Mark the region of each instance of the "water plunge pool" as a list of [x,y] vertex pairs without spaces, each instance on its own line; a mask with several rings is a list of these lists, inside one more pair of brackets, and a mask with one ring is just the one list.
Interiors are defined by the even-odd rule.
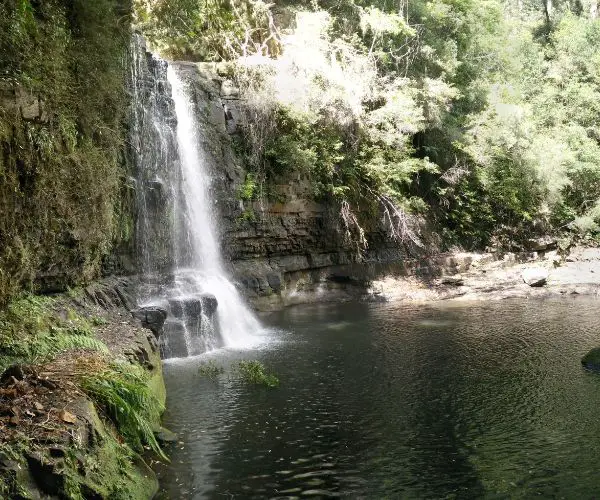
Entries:
[[[165,498],[435,498],[592,498],[600,495],[600,375],[583,370],[579,359],[590,349],[600,345],[599,300],[579,298],[556,300],[515,300],[483,303],[420,305],[354,303],[350,304],[298,306],[262,318],[264,324],[274,329],[269,342],[259,349],[248,351],[223,350],[193,358],[169,361],[164,365],[169,400],[164,424],[179,435],[179,443],[169,447],[172,463],[158,471]],[[227,367],[241,359],[259,359],[280,377],[280,388],[249,386],[229,376]],[[199,375],[198,366],[211,360],[227,369],[216,381]]]

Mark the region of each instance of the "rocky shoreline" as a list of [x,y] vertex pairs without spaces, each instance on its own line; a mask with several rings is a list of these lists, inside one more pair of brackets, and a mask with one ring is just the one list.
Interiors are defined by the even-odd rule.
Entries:
[[[555,250],[541,254],[534,252],[516,254],[507,253],[500,257],[490,254],[458,254],[454,256],[463,264],[454,270],[441,268],[438,274],[424,277],[412,276],[388,276],[373,281],[366,296],[374,300],[424,302],[447,300],[463,301],[482,300],[496,300],[512,298],[540,298],[581,295],[594,296],[600,295],[600,248],[580,248],[573,249],[568,256],[561,258]],[[531,273],[546,277],[538,286],[531,286],[524,281]]]
[[[50,321],[49,331],[64,332],[79,328],[93,348],[78,346],[68,347],[50,357],[1,366],[0,389],[0,497],[15,498],[106,498],[116,491],[121,492],[114,498],[152,498],[158,490],[157,477],[142,457],[149,444],[141,439],[138,447],[130,445],[110,408],[100,403],[83,381],[102,379],[115,361],[138,370],[145,390],[159,410],[149,416],[155,440],[171,434],[160,427],[160,415],[166,400],[158,340],[165,318],[162,310],[135,310],[135,280],[127,278],[110,278],[81,289],[54,297],[43,321]],[[583,295],[600,296],[600,248],[577,248],[563,258],[555,251],[495,254],[454,253],[378,266],[371,263],[326,267],[311,275],[303,274],[281,284],[281,292],[258,304],[270,310],[300,303],[356,300],[413,302],[495,300],[511,298],[540,298]]]
[[433,255],[410,259],[377,260],[341,265],[336,265],[285,273],[276,292],[260,295],[245,290],[244,281],[240,286],[256,310],[267,312],[305,303],[356,301],[396,302],[401,301],[412,302],[493,300],[516,298],[586,295],[600,295],[600,249],[579,247],[562,257],[557,250],[536,251],[513,253],[474,253],[458,252]]
[[[134,416],[139,424],[151,426],[158,437],[161,433],[160,418],[166,397],[157,338],[149,329],[143,328],[131,312],[135,306],[130,281],[125,278],[112,278],[66,294],[49,298],[27,297],[21,307],[32,308],[28,315],[37,314],[35,321],[43,322],[44,333],[35,334],[32,325],[27,325],[28,334],[33,338],[24,338],[19,342],[42,346],[47,334],[49,343],[65,345],[48,355],[34,355],[12,365],[9,348],[3,343],[0,385],[0,498],[30,499],[53,498],[152,498],[158,490],[158,482],[154,473],[142,457],[147,443],[141,438],[128,434],[124,412],[137,412]],[[141,405],[119,405],[110,402],[109,395],[128,397],[123,391],[136,392]],[[2,326],[4,335],[9,327],[6,322]]]

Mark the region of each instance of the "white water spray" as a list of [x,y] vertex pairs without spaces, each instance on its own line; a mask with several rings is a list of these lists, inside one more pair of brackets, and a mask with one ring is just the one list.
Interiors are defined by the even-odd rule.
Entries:
[[[216,312],[216,333],[205,317],[202,318],[203,350],[209,350],[222,345],[228,347],[248,347],[256,342],[256,335],[262,327],[245,305],[233,283],[229,280],[221,259],[219,242],[216,233],[216,220],[211,192],[211,180],[210,169],[202,148],[202,133],[198,128],[188,90],[174,68],[169,66],[167,76],[171,85],[177,120],[177,139],[181,172],[179,189],[174,190],[180,198],[175,204],[176,209],[182,212],[176,219],[183,221],[182,228],[176,231],[175,240],[176,261],[174,298],[178,299],[205,294],[214,295],[218,304]],[[198,353],[194,345],[193,332],[186,331],[186,340],[189,355]]]

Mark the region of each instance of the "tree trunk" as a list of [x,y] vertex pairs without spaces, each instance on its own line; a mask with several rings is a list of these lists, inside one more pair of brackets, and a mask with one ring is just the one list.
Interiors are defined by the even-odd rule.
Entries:
[[590,5],[589,14],[590,12],[590,17],[593,21],[594,20],[598,18],[599,8],[599,1],[597,0],[591,0]]

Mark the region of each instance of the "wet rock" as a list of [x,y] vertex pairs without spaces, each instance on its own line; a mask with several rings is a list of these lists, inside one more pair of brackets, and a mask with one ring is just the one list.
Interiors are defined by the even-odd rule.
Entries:
[[336,273],[329,276],[327,278],[328,281],[339,284],[356,285],[358,286],[364,283],[359,277],[345,274],[340,274]]
[[215,296],[211,294],[203,294],[201,297],[202,311],[205,315],[210,316],[215,312],[218,306],[218,302]]
[[444,276],[437,281],[438,284],[442,285],[459,286],[463,286],[464,284],[464,280],[462,276]]
[[211,316],[216,311],[218,304],[216,297],[211,294],[203,294],[199,296],[171,299],[169,301],[169,307],[172,315],[177,318],[182,319],[191,319],[198,318],[203,314],[207,316]]
[[258,292],[260,288],[260,284],[258,280],[258,279],[253,276],[246,276],[241,278],[241,281],[244,286],[245,287],[250,290],[254,291],[256,293]]
[[593,349],[584,356],[581,361],[583,366],[588,369],[596,371],[600,371],[600,347]]
[[163,427],[159,427],[161,428],[155,432],[155,436],[159,444],[163,445],[177,442],[178,438],[177,434]]
[[528,268],[523,271],[521,276],[524,282],[528,285],[532,287],[540,287],[545,285],[547,281],[549,274],[548,270],[541,268]]
[[169,308],[172,315],[177,318],[183,318],[184,316],[191,317],[195,317],[200,315],[202,311],[202,303],[200,297],[188,297],[184,298],[169,299]]
[[162,358],[170,358],[185,357],[188,355],[186,339],[186,327],[184,322],[177,319],[171,318],[164,324],[164,334],[160,340],[160,352]]
[[268,274],[267,276],[267,280],[269,285],[275,292],[279,292],[281,290],[282,286],[282,281],[280,275],[276,274]]
[[193,297],[191,298],[187,298],[182,301],[182,305],[183,311],[186,316],[191,318],[198,317],[202,314],[202,302],[201,298],[197,297]]
[[50,495],[58,495],[64,491],[65,483],[65,476],[57,471],[55,471],[55,465],[44,457],[36,453],[29,453],[25,455],[31,475],[34,479],[39,490],[44,493]]
[[162,333],[164,324],[167,318],[168,314],[166,310],[162,308],[154,306],[143,307],[131,312],[133,316],[141,321],[143,327],[151,330],[158,339]]

